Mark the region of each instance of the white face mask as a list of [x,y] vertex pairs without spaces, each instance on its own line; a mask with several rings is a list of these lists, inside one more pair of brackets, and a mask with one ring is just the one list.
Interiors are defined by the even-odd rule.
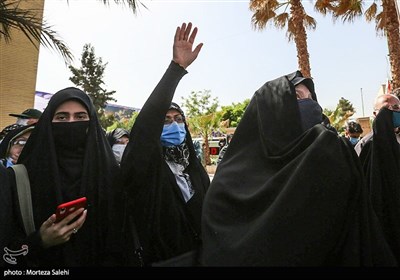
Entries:
[[29,119],[18,118],[16,124],[24,126],[28,125]]
[[113,152],[116,159],[118,163],[120,163],[122,158],[122,156],[127,145],[125,144],[114,144],[112,147]]

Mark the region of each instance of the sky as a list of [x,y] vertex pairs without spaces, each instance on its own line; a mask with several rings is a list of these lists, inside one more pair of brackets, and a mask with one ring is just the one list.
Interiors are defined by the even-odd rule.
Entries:
[[[84,44],[92,44],[96,57],[101,57],[103,63],[107,63],[104,74],[105,90],[115,90],[116,104],[137,108],[141,108],[166,70],[172,58],[172,45],[176,27],[185,22],[191,22],[199,29],[195,44],[203,43],[204,45],[198,57],[187,69],[188,73],[180,82],[175,93],[174,102],[183,103],[182,97],[188,97],[192,91],[200,91],[209,90],[212,98],[217,97],[221,106],[231,105],[252,97],[255,92],[266,82],[298,70],[296,46],[293,42],[288,42],[285,30],[279,30],[269,24],[262,31],[254,29],[251,22],[252,13],[249,9],[249,1],[203,1],[189,0],[175,1],[163,0],[142,1],[148,8],[140,6],[135,16],[128,7],[117,5],[111,0],[109,7],[96,0],[45,0],[44,19],[68,46],[75,57],[72,66],[80,68],[80,60]],[[356,109],[355,117],[371,116],[373,102],[382,84],[386,84],[390,75],[387,42],[385,37],[377,35],[374,23],[366,23],[363,18],[352,23],[333,22],[330,16],[323,17],[314,11],[310,1],[302,0],[307,13],[315,18],[317,22],[316,30],[307,30],[311,70],[319,103],[323,108],[334,109],[341,97],[348,99]],[[68,80],[72,75],[60,54],[53,50],[40,47],[36,90],[52,93],[74,84]]]

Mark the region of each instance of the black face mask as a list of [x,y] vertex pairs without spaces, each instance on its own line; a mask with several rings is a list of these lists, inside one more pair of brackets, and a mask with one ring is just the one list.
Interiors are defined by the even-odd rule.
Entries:
[[303,128],[304,132],[305,131],[309,129],[315,125],[321,123],[322,121],[322,109],[319,104],[315,101],[311,99],[299,99],[298,102],[299,109]]
[[89,125],[89,121],[79,121],[77,122],[53,122],[52,125],[53,137],[56,150],[61,152],[64,154],[81,152],[85,149],[87,136],[87,132]]

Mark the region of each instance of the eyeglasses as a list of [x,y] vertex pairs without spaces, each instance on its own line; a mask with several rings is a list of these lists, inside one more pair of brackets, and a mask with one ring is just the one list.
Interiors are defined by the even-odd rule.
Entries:
[[170,116],[166,116],[164,120],[164,124],[172,124],[174,121],[178,123],[183,123],[184,121],[184,119],[182,115],[175,115],[171,118]]
[[26,143],[27,141],[26,140],[18,139],[14,141],[11,143],[14,145],[22,146],[23,147]]

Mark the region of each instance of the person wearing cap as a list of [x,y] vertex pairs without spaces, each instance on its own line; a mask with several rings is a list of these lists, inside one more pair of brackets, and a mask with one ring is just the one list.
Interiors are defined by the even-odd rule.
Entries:
[[10,116],[17,117],[17,119],[16,124],[25,125],[29,125],[37,122],[42,114],[43,113],[39,110],[32,108],[28,109],[27,109],[20,114],[9,114]]
[[181,27],[177,28],[174,39],[172,60],[167,70],[143,106],[130,133],[130,140],[125,150],[121,163],[121,173],[117,185],[124,187],[125,203],[124,222],[115,222],[126,226],[120,231],[127,234],[126,239],[121,239],[124,253],[122,258],[127,261],[126,265],[137,265],[137,256],[133,254],[136,241],[140,242],[143,260],[145,265],[163,265],[157,263],[199,248],[201,231],[200,224],[203,199],[210,182],[208,175],[198,159],[196,155],[184,113],[180,106],[172,101],[177,86],[182,77],[187,73],[186,69],[197,57],[202,47],[202,43],[192,50],[193,45],[197,32],[197,27],[192,30],[192,23],[183,23]]
[[387,243],[379,223],[374,215],[365,185],[360,163],[352,147],[323,123],[322,113],[313,87],[301,87],[302,93],[297,90],[298,80],[302,80],[302,73],[298,71],[266,82],[254,94],[236,130],[233,138],[220,164],[205,197],[202,215],[202,239],[201,262],[202,266],[242,266],[285,267],[306,266],[310,267],[325,266],[393,266],[398,265]]
[[31,108],[24,111],[20,114],[9,114],[10,116],[17,117],[17,119],[15,123],[5,127],[0,133],[0,143],[6,135],[11,131],[20,127],[32,124],[37,122],[40,117],[42,113],[41,111],[36,109]]

